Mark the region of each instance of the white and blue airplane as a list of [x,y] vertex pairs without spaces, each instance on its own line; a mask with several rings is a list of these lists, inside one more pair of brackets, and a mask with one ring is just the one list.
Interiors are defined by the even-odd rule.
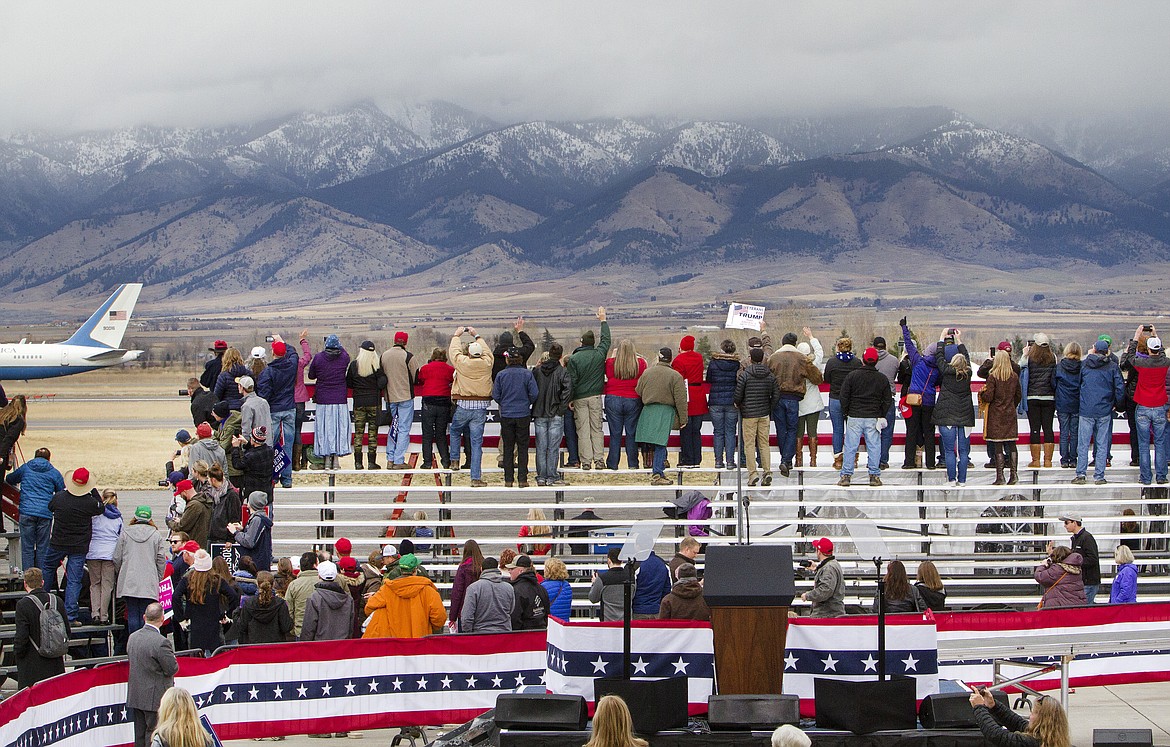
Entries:
[[60,343],[30,343],[24,340],[14,344],[0,344],[0,380],[28,380],[64,376],[135,361],[144,351],[122,349],[120,345],[143,285],[139,283],[122,284],[113,294],[70,338]]

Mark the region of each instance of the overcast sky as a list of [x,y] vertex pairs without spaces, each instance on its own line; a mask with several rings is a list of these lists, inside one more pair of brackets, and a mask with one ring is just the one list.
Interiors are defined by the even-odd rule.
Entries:
[[193,125],[252,122],[297,111],[343,105],[364,98],[381,102],[443,99],[506,123],[530,119],[659,114],[709,118],[813,113],[850,107],[948,105],[976,116],[1124,113],[1170,103],[1170,2],[1105,0],[1089,2],[890,0],[870,2],[647,2],[390,2],[116,2],[52,3],[0,2],[0,133],[29,128],[71,130],[142,124]]

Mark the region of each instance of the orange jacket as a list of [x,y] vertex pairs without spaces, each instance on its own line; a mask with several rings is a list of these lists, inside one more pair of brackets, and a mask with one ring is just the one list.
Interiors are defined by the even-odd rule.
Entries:
[[441,629],[446,622],[447,614],[438,590],[430,579],[420,576],[404,576],[383,583],[377,593],[366,602],[365,613],[373,615],[362,637],[367,638],[395,637],[400,638],[418,638],[432,634]]

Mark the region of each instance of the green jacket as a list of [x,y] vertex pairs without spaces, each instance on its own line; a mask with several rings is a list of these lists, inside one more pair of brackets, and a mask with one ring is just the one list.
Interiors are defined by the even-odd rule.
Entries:
[[[232,443],[232,437],[241,435],[242,417],[240,411],[231,411],[229,415],[222,423],[216,435],[216,439],[224,449],[226,454],[230,454],[233,448]],[[227,463],[229,476],[237,477],[243,474],[242,470],[236,468],[232,460],[228,458]]]
[[605,362],[611,343],[610,331],[607,322],[602,322],[600,329],[600,344],[593,346],[580,346],[570,356],[567,367],[572,381],[572,400],[595,396],[599,396],[603,393],[604,383]]

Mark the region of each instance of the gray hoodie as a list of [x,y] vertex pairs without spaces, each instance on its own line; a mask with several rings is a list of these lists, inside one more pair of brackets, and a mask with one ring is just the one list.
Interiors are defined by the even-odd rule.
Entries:
[[300,641],[331,640],[350,639],[353,627],[353,599],[349,592],[334,581],[318,581],[306,605],[301,632],[299,637]]
[[228,473],[227,458],[224,449],[214,437],[208,437],[197,441],[188,448],[188,464],[193,468],[196,462],[201,460],[206,462],[209,466],[213,464],[219,464],[225,475]]
[[487,569],[482,572],[479,579],[468,587],[460,616],[460,632],[508,632],[512,630],[511,618],[515,600],[515,593],[511,584],[504,582],[500,569]]
[[159,585],[164,575],[167,558],[167,545],[163,535],[157,528],[147,523],[132,523],[124,528],[117,538],[113,555],[117,577],[115,592],[118,598],[130,597],[158,601]]
[[877,362],[875,366],[877,370],[884,374],[889,381],[891,393],[895,392],[895,381],[900,362],[897,356],[893,355],[886,350],[879,350]]

